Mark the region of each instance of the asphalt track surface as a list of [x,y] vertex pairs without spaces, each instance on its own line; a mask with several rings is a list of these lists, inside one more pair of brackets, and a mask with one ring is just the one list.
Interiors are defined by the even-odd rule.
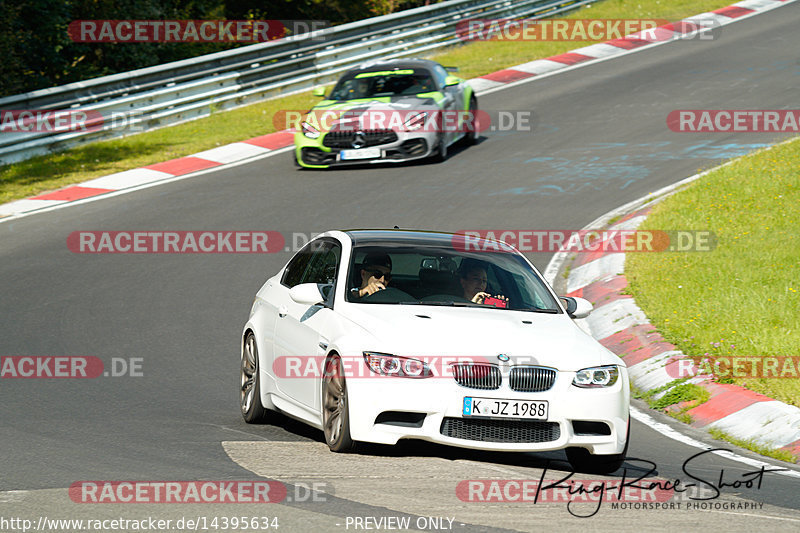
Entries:
[[[0,491],[30,490],[29,499],[0,498],[3,516],[15,511],[76,513],[62,490],[77,480],[138,480],[257,479],[257,473],[271,478],[270,445],[285,452],[287,443],[296,443],[297,455],[281,455],[287,479],[299,479],[302,464],[336,465],[339,457],[323,450],[321,433],[289,420],[281,425],[247,426],[238,413],[238,340],[254,294],[263,282],[288,260],[290,253],[263,255],[80,255],[67,250],[66,235],[77,230],[233,230],[264,229],[308,234],[331,228],[380,227],[423,228],[450,231],[469,229],[578,229],[605,212],[722,161],[787,137],[779,134],[674,133],[666,127],[666,116],[674,109],[794,109],[800,92],[800,5],[796,3],[717,29],[717,40],[675,42],[492,93],[479,99],[483,110],[532,111],[533,131],[487,131],[478,146],[456,150],[445,163],[361,168],[323,172],[297,171],[287,153],[106,199],[0,223],[1,355],[93,355],[102,359],[142,357],[144,376],[77,380],[1,380]],[[535,480],[549,458],[551,470],[567,471],[561,454],[524,455],[482,454],[419,443],[404,443],[394,449],[374,448],[362,460],[380,473],[385,459],[401,470],[431,461],[452,461],[452,472],[445,466],[435,474],[449,493],[438,509],[441,516],[457,515],[451,488],[468,473],[456,471],[462,460],[497,470],[506,467]],[[348,498],[342,489],[327,503],[314,506],[285,503],[270,509],[295,531],[302,524],[326,524],[334,531],[346,515],[416,515],[413,504],[439,499],[423,478],[408,481],[403,507],[384,502],[390,486],[377,483],[369,496]],[[768,526],[777,530],[798,527],[800,479],[767,473],[760,490],[725,489],[724,495],[772,505]],[[681,478],[681,464],[700,450],[675,442],[634,420],[629,456],[655,461],[659,477]],[[529,518],[506,525],[488,506],[463,530],[537,529],[537,508],[510,506],[502,516],[525,514]],[[613,521],[587,519],[580,527],[599,530],[682,520],[675,514],[639,511],[635,519],[619,511],[606,515]],[[694,515],[708,529],[747,530],[766,519],[735,512]],[[700,461],[704,474],[732,479],[754,468],[716,456]],[[257,451],[250,459],[231,460],[236,443],[252,443]],[[569,517],[562,505],[557,510],[541,511],[551,526]],[[552,254],[539,253],[530,256],[542,271]],[[334,472],[326,479],[347,489],[347,476]],[[705,434],[666,420],[670,424],[706,442]],[[478,506],[466,503],[458,507],[468,517]]]

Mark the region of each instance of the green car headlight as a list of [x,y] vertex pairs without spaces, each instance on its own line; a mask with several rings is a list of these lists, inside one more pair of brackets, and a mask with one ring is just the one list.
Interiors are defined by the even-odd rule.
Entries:
[[305,121],[301,123],[301,130],[304,136],[308,138],[315,139],[319,138],[321,132],[316,128]]
[[424,125],[426,120],[428,116],[428,112],[420,112],[413,115],[404,122],[404,126],[410,131],[418,129]]

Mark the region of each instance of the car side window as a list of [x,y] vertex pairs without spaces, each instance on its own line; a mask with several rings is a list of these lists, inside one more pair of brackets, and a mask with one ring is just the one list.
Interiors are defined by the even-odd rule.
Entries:
[[433,66],[433,69],[435,78],[438,85],[440,89],[444,89],[446,85],[446,79],[448,75],[446,70],[440,65]]
[[303,283],[314,283],[325,286],[324,290],[327,300],[331,300],[341,256],[341,247],[337,241],[324,239],[313,241],[305,246],[288,265],[281,283],[290,288]]
[[301,283],[335,284],[337,269],[341,252],[340,246],[336,243],[329,241],[323,241],[313,253]]
[[307,245],[293,258],[287,267],[282,278],[281,283],[290,288],[302,283],[303,276],[310,262],[313,255],[311,248]]

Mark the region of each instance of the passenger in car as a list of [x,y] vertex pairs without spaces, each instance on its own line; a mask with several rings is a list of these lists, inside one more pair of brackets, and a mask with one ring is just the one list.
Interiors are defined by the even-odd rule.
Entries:
[[[462,262],[459,269],[459,276],[464,298],[475,303],[483,304],[486,298],[492,297],[486,290],[488,282],[487,268],[482,262],[469,258],[465,258]],[[507,303],[508,299],[502,295],[496,295],[494,297]]]
[[351,291],[351,296],[357,298],[361,298],[375,293],[386,288],[391,279],[391,275],[392,263],[391,258],[387,253],[369,253],[362,262],[360,270],[361,283],[359,287],[354,287]]

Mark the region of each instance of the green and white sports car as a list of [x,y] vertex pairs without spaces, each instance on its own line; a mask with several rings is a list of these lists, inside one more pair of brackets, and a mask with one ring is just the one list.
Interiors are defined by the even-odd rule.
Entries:
[[[399,59],[366,63],[345,72],[327,98],[308,112],[295,133],[295,160],[301,167],[320,168],[350,164],[401,162],[431,157],[441,161],[446,159],[449,146],[462,139],[471,144],[478,140],[477,97],[465,80],[450,74],[449,70],[433,61],[416,59]],[[317,88],[315,95],[325,96],[323,88]]]

